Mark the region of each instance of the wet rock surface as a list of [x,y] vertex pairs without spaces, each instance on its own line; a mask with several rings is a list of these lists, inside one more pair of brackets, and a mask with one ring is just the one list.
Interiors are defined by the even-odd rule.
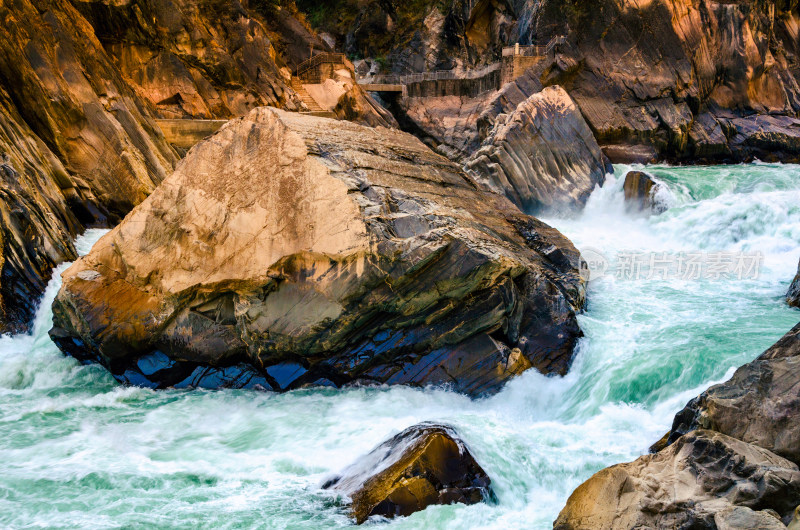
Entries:
[[791,284],[786,296],[787,302],[790,306],[795,307],[800,307],[800,264],[799,264],[797,273]]
[[429,423],[422,423],[409,428],[383,443],[343,471],[340,475],[327,480],[323,488],[339,492],[351,499],[350,512],[359,525],[372,516],[392,517],[409,515],[430,505],[459,503],[472,504],[484,501],[495,502],[490,479],[451,427]]
[[397,131],[261,108],[223,127],[216,135],[194,147],[172,175],[147,200],[63,274],[63,286],[54,303],[53,339],[65,351],[85,361],[102,362],[120,381],[151,386],[257,386],[282,391],[307,385],[385,384],[444,385],[473,396],[497,391],[506,380],[532,367],[544,373],[566,373],[580,332],[574,315],[585,299],[577,249],[557,231],[522,213],[502,196],[484,191],[453,163],[429,150],[416,138]]
[[631,171],[626,174],[623,188],[625,200],[630,210],[657,213],[661,213],[667,209],[666,205],[660,203],[657,199],[656,195],[663,186],[651,176],[646,173],[639,171]]
[[800,374],[800,323],[757,359],[739,368],[728,382],[713,386],[687,404],[685,408],[676,415],[668,441],[669,444],[684,434],[698,428],[712,429],[764,448],[795,462],[800,462]]
[[671,431],[650,450],[655,452],[630,463],[620,464],[600,471],[574,491],[555,523],[558,529],[660,527],[701,528],[784,528],[792,519],[800,498],[800,473],[797,466],[800,457],[800,323],[753,362],[740,367],[729,381],[713,386],[691,401],[676,416]]

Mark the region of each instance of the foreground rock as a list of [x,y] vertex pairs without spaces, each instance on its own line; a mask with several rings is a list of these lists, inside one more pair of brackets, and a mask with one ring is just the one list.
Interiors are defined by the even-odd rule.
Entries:
[[681,438],[673,445],[657,454],[644,456],[630,463],[616,465],[600,471],[575,490],[554,524],[556,530],[656,528],[699,528],[704,529],[727,528],[785,528],[780,518],[791,517],[800,497],[800,472],[797,465],[771,452],[717,432],[699,430]]
[[261,108],[230,124],[191,150],[176,171],[139,207],[62,275],[64,284],[54,303],[53,339],[65,351],[83,360],[103,363],[120,381],[151,386],[259,386],[281,391],[309,384],[340,385],[355,383],[446,385],[474,396],[498,390],[506,380],[533,366],[543,373],[566,373],[580,332],[574,313],[585,301],[577,250],[559,232],[520,212],[503,197],[482,190],[454,164],[430,151],[416,138],[397,131]]
[[712,387],[689,403],[675,418],[671,432],[653,447],[655,454],[643,456],[631,463],[617,465],[600,471],[575,490],[555,524],[555,528],[624,528],[643,527],[696,528],[784,528],[792,519],[792,513],[800,502],[800,473],[797,466],[800,458],[800,323],[756,360],[739,368],[728,382]]
[[340,492],[352,499],[351,512],[358,524],[365,522],[368,517],[376,515],[387,517],[406,516],[432,505],[461,503],[471,504],[494,499],[490,479],[452,429],[442,425],[423,423],[409,428],[383,443],[349,467],[340,475],[326,482],[322,487]]
[[795,307],[800,307],[800,263],[798,266],[798,271],[794,279],[791,284],[789,289],[787,293],[787,302],[790,306]]
[[530,213],[541,210],[569,210],[581,207],[597,185],[602,185],[607,170],[605,158],[589,128],[572,100],[564,90],[557,86],[547,88],[520,103],[511,114],[501,115],[481,147],[467,162],[467,166],[487,181],[490,188],[505,195],[523,210]]
[[739,368],[728,382],[713,386],[687,404],[685,408],[677,414],[668,438],[668,443],[675,441],[683,434],[699,428],[712,429],[766,449],[800,464],[800,323],[757,359]]
[[626,174],[623,188],[625,201],[631,210],[657,213],[661,213],[666,210],[666,206],[657,200],[657,193],[663,189],[662,184],[658,183],[652,176],[640,171],[631,171]]

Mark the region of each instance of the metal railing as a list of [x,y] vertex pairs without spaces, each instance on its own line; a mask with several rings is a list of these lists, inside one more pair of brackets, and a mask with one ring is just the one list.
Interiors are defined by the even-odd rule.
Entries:
[[302,79],[303,78],[308,76],[308,74],[319,67],[324,64],[340,64],[352,69],[354,68],[352,64],[343,53],[335,53],[325,52],[314,56],[297,66],[296,72],[296,76]]
[[420,73],[404,74],[381,74],[370,76],[358,77],[359,84],[380,84],[407,85],[427,81],[454,79],[478,79],[498,70],[500,67],[500,63],[494,63],[480,69],[464,71],[460,72],[456,70],[440,70]]
[[505,57],[517,55],[520,56],[545,56],[550,54],[556,46],[564,44],[566,41],[566,36],[562,35],[556,35],[545,45],[516,45],[502,48],[502,56]]

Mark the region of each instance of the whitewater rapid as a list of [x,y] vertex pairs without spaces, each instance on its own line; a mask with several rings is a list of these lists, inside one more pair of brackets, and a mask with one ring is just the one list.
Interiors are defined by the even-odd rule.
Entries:
[[[436,506],[389,524],[394,528],[549,528],[573,489],[598,469],[642,455],[670,426],[673,414],[710,383],[726,379],[734,368],[754,358],[800,320],[800,312],[787,307],[783,299],[800,257],[800,165],[757,165],[680,168],[653,166],[645,168],[667,187],[659,197],[670,209],[651,218],[625,211],[621,179],[612,178],[593,194],[580,217],[543,219],[563,231],[580,249],[590,248],[611,258],[627,251],[760,253],[764,258],[757,279],[743,280],[620,279],[611,274],[590,283],[588,310],[578,318],[585,333],[569,375],[549,379],[529,370],[493,397],[474,401],[445,390],[400,388],[300,390],[281,395],[248,391],[155,391],[120,386],[102,369],[63,357],[46,336],[51,323],[50,305],[59,286],[58,267],[41,304],[32,334],[0,337],[0,527],[119,528],[325,528],[351,525],[339,501],[318,488],[323,480],[395,433],[419,421],[445,421],[456,428],[493,481],[499,504]],[[104,232],[91,230],[77,241],[83,254]],[[619,166],[615,174],[624,175],[628,168]]]

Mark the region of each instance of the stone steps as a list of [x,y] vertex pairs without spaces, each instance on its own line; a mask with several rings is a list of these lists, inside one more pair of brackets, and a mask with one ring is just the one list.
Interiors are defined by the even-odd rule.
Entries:
[[308,93],[300,80],[296,77],[292,77],[291,83],[291,87],[297,94],[300,99],[311,113],[318,113],[322,112],[329,113],[329,111],[318,104],[314,98]]

